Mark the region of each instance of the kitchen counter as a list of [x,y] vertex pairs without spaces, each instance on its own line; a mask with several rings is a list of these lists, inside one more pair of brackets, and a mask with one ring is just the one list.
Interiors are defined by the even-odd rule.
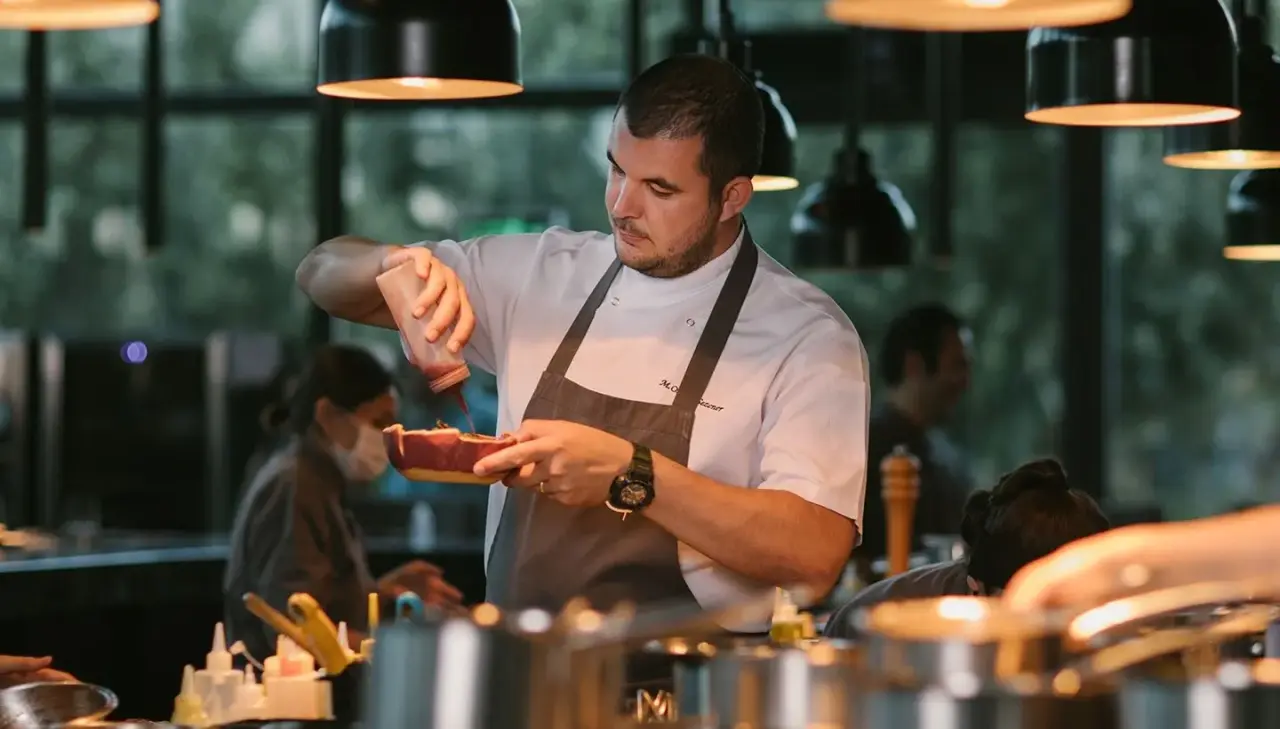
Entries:
[[[62,537],[50,549],[34,550],[3,549],[0,553],[0,586],[6,596],[21,594],[24,598],[0,600],[0,620],[111,607],[145,606],[197,602],[220,604],[222,572],[229,548],[225,537],[192,537],[120,534],[84,539]],[[428,549],[413,549],[406,538],[368,538],[367,546],[376,575],[409,559],[420,558],[440,565],[460,589],[479,600],[483,593],[483,576],[477,574],[484,546],[478,541],[443,541]]]

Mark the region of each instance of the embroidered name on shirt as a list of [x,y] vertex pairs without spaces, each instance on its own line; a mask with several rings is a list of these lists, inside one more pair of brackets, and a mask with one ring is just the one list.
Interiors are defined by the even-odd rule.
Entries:
[[[677,393],[679,390],[679,385],[671,383],[669,380],[664,379],[660,381],[660,386],[668,390],[673,393]],[[704,400],[700,400],[699,405],[713,411],[722,411],[723,407],[709,403]]]

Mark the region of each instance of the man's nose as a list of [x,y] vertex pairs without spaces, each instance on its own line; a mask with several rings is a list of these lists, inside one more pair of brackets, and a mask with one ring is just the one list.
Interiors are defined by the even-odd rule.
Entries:
[[611,209],[612,217],[624,219],[631,219],[639,217],[641,210],[639,202],[639,186],[631,184],[624,180],[619,183],[618,192]]

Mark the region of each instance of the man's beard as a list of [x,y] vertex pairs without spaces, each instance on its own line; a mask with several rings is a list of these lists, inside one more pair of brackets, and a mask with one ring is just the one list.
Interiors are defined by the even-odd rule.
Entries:
[[680,247],[682,251],[666,259],[659,254],[653,258],[625,264],[635,271],[654,278],[677,278],[693,272],[712,260],[716,243],[715,232],[720,210],[713,207]]

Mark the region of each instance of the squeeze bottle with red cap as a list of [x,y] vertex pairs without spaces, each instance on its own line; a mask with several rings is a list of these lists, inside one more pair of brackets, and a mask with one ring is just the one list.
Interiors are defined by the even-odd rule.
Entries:
[[469,368],[461,356],[448,350],[449,331],[443,331],[434,343],[426,339],[426,331],[436,307],[429,307],[422,317],[415,317],[413,310],[426,283],[418,275],[411,260],[377,276],[376,283],[399,330],[405,354],[411,363],[424,374],[432,391],[438,393],[460,386],[470,375]]

